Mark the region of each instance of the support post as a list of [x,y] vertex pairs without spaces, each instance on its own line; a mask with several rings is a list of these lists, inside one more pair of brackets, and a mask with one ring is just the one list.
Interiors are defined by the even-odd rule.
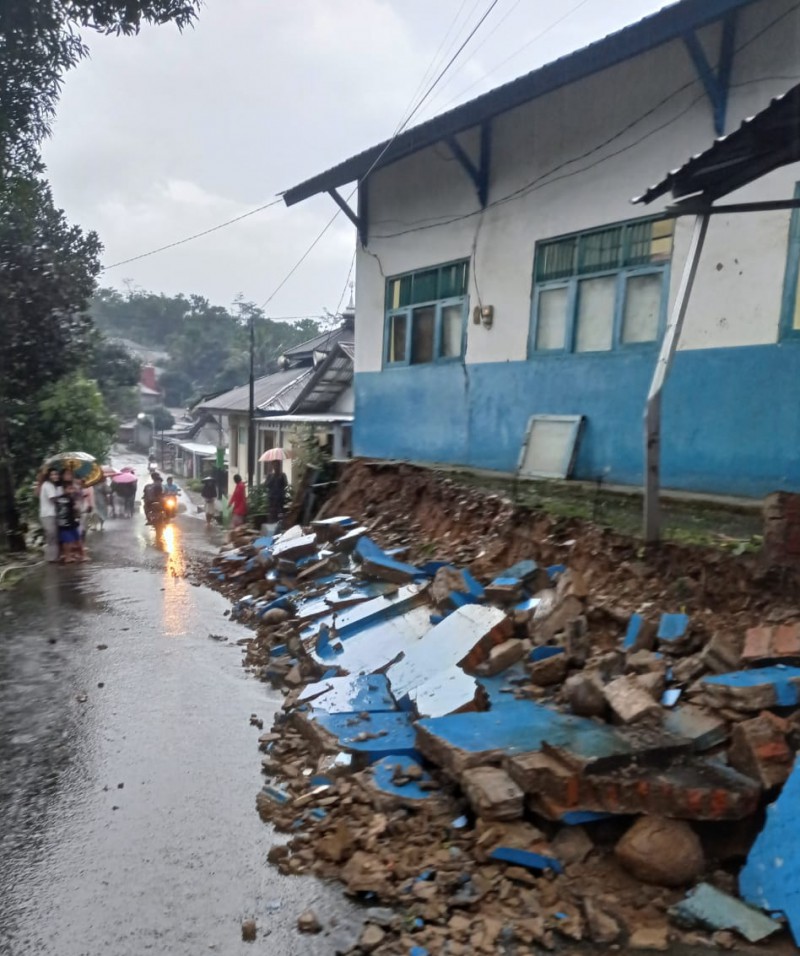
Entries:
[[249,362],[249,388],[247,466],[247,474],[248,490],[252,492],[253,488],[255,465],[255,424],[254,415],[255,411],[254,400],[254,355],[255,349],[254,326],[254,317],[251,313],[249,320],[249,345],[250,349]]
[[732,11],[723,19],[719,58],[716,70],[711,66],[695,31],[689,31],[682,37],[712,106],[715,130],[718,136],[723,135],[725,130],[728,97],[733,60],[736,29],[736,11]]
[[491,123],[487,121],[481,124],[480,133],[480,152],[479,163],[477,167],[454,135],[446,137],[446,141],[453,155],[467,174],[475,187],[481,207],[485,209],[488,199],[489,170],[491,155]]
[[696,216],[689,250],[676,298],[665,332],[650,387],[644,419],[645,448],[644,527],[644,539],[647,544],[656,543],[660,537],[660,468],[662,392],[679,341],[709,222],[709,213],[706,211]]

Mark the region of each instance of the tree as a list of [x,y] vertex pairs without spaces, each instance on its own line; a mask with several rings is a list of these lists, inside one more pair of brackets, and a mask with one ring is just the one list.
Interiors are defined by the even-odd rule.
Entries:
[[30,171],[39,170],[38,145],[49,132],[64,74],[89,53],[79,31],[83,28],[106,34],[134,34],[146,23],[159,24],[174,22],[181,30],[195,21],[201,0],[15,0],[3,0],[0,4],[0,172],[4,178],[12,169]]
[[175,423],[175,419],[169,410],[163,406],[157,406],[149,410],[148,414],[152,416],[156,431],[163,431],[171,429]]
[[53,386],[41,391],[38,398],[34,403],[35,413],[30,416],[24,436],[19,435],[31,448],[36,449],[38,461],[61,451],[75,450],[87,452],[101,462],[106,459],[117,430],[117,420],[108,412],[102,395],[96,384],[80,372],[64,376]]
[[15,480],[30,467],[30,456],[36,452],[13,441],[21,422],[27,421],[31,395],[81,366],[91,347],[92,324],[85,310],[99,267],[100,244],[97,236],[69,225],[62,211],[54,206],[49,187],[39,178],[0,180],[0,377],[0,525],[5,526],[11,548],[23,548],[14,498]]
[[95,329],[91,334],[89,355],[85,365],[87,376],[95,381],[109,411],[113,414],[123,419],[132,417],[138,409],[138,395],[135,388],[139,381],[140,373],[140,362],[121,346],[108,342],[102,334]]

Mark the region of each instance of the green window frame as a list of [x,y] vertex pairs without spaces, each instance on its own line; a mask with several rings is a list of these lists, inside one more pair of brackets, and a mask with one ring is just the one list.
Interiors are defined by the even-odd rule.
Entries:
[[660,338],[665,325],[675,224],[673,219],[658,217],[623,222],[538,242],[534,259],[529,355],[576,353],[597,355],[622,350],[652,347]]
[[469,260],[459,260],[390,277],[386,279],[383,367],[397,367],[459,361],[463,358],[465,347],[468,301]]
[[[785,339],[800,339],[800,209],[794,208],[791,213],[782,300],[781,317],[781,337]],[[795,198],[800,198],[800,183],[796,183],[794,193]]]

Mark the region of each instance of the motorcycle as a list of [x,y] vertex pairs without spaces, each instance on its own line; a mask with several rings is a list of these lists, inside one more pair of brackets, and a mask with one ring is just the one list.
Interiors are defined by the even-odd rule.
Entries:
[[178,508],[177,496],[172,494],[165,494],[151,504],[149,510],[149,522],[156,530],[157,535],[176,516]]

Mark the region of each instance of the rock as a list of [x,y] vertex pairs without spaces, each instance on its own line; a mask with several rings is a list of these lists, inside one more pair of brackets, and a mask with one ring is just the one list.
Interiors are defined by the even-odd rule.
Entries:
[[728,754],[731,766],[743,773],[759,781],[766,790],[785,783],[791,772],[794,761],[794,753],[786,742],[790,727],[786,720],[766,711],[756,717],[737,724],[732,731],[731,744]]
[[386,934],[384,930],[379,926],[371,923],[367,923],[360,937],[358,945],[365,952],[371,952],[382,944]]
[[629,654],[626,661],[626,672],[631,673],[640,674],[657,673],[663,675],[666,671],[666,663],[663,658],[658,656],[650,650],[641,649]]
[[583,862],[594,848],[594,844],[582,826],[572,826],[563,828],[551,841],[552,854],[562,863],[569,864]]
[[503,672],[521,659],[525,652],[525,644],[519,639],[511,638],[492,647],[486,660],[474,668],[475,673],[485,676],[492,676]]
[[740,668],[743,643],[743,636],[722,631],[717,631],[713,636],[700,655],[704,665],[710,671],[717,674],[735,671]]
[[298,918],[297,922],[298,930],[303,933],[310,934],[317,934],[322,930],[322,926],[313,911],[307,910],[302,913]]
[[285,609],[279,608],[272,608],[264,614],[261,620],[264,625],[278,625],[288,620],[291,615]]
[[637,684],[647,692],[655,701],[660,702],[666,686],[665,675],[657,672],[640,675],[637,679]]
[[571,675],[564,684],[564,696],[573,713],[579,716],[590,717],[601,717],[606,713],[607,705],[601,681],[595,672],[590,671]]
[[429,589],[430,596],[434,604],[441,607],[450,603],[450,596],[452,592],[468,593],[469,588],[465,581],[462,571],[453,567],[445,566],[438,570]]
[[550,657],[537,661],[529,666],[530,679],[533,684],[543,687],[549,686],[563,682],[567,671],[567,656],[563,653],[559,653]]
[[705,861],[700,840],[688,824],[683,821],[654,817],[641,817],[627,832],[617,844],[614,851],[618,861],[623,868],[641,881],[661,886],[676,887],[690,883],[697,879],[704,869]]
[[257,926],[255,920],[251,919],[245,919],[241,925],[241,932],[243,941],[251,942],[255,941],[257,933]]
[[591,941],[597,944],[610,944],[616,942],[622,934],[622,927],[616,918],[596,904],[587,896],[583,902],[588,933]]
[[503,769],[487,766],[468,769],[461,774],[460,782],[466,796],[476,815],[487,820],[512,820],[522,818],[524,809],[524,793]]
[[661,708],[646,689],[641,686],[637,678],[631,675],[626,675],[616,679],[604,687],[605,697],[609,705],[619,719],[624,723],[632,723],[650,717],[658,716],[661,712]]
[[316,844],[317,855],[323,859],[336,863],[346,860],[351,854],[354,848],[354,841],[349,829],[343,822],[339,821],[335,829],[331,830],[318,840]]
[[586,617],[582,615],[569,622],[566,630],[565,649],[570,664],[576,667],[584,667],[591,651],[591,644],[588,632],[588,626]]
[[669,945],[668,936],[668,927],[665,925],[661,926],[646,926],[637,928],[629,937],[628,948],[632,950],[653,950],[662,951],[667,950]]

